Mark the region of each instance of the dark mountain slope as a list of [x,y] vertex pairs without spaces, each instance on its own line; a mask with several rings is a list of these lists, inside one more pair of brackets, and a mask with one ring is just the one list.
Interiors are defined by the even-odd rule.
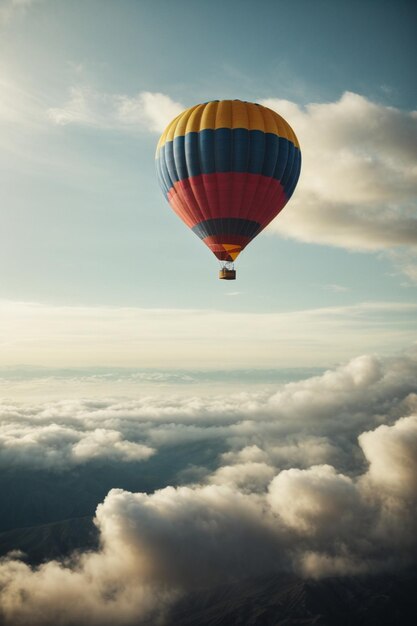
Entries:
[[209,445],[205,442],[193,442],[170,447],[162,447],[156,454],[146,461],[125,463],[114,461],[92,461],[84,465],[74,466],[60,470],[11,467],[0,472],[0,532],[30,526],[41,525],[77,517],[93,516],[97,506],[112,488],[120,488],[135,492],[150,492],[168,485],[176,485],[189,480],[188,473],[196,466],[202,465],[209,471],[217,466],[219,453],[223,451],[224,445],[218,442]]
[[91,517],[81,517],[43,525],[15,529],[0,533],[0,557],[13,550],[18,550],[24,552],[26,556],[25,561],[33,565],[48,560],[63,558],[75,550],[82,550],[95,549],[98,545],[98,532]]
[[410,626],[416,624],[417,612],[417,571],[408,571],[398,575],[388,575],[330,578],[319,580],[305,580],[289,575],[266,576],[238,583],[223,585],[211,590],[194,592],[181,600],[171,611],[168,622],[169,626],[179,625],[186,626]]

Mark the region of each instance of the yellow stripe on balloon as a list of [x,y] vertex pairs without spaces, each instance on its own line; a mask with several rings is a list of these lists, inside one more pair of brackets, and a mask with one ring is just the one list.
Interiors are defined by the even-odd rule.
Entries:
[[267,133],[271,133],[289,140],[299,149],[299,143],[294,132],[290,126],[279,114],[264,106],[238,100],[224,100],[222,101],[214,101],[203,104],[196,105],[188,109],[175,118],[167,127],[161,137],[157,149],[157,156],[160,149],[166,142],[172,141],[177,137],[181,137],[190,132],[197,132],[210,129],[215,130],[221,128],[243,128],[250,131],[257,130]]

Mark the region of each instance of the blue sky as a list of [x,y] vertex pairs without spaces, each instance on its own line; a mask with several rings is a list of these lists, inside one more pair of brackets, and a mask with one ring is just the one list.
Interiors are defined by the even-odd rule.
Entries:
[[[417,266],[416,259],[416,114],[415,45],[412,26],[415,15],[412,2],[193,2],[10,0],[0,3],[1,133],[0,147],[2,226],[0,234],[0,297],[3,320],[1,365],[183,367],[324,367],[364,351],[391,352],[409,346],[415,336]],[[180,110],[198,102],[220,98],[235,98],[266,103],[289,120],[299,137],[304,158],[299,188],[281,216],[238,259],[236,284],[217,281],[217,260],[171,211],[158,188],[154,170],[154,147],[165,124]]]

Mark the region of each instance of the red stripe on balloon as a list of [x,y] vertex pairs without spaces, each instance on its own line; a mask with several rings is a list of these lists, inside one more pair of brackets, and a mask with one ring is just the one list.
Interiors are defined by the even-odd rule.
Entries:
[[256,174],[232,172],[204,174],[186,179],[175,183],[168,193],[168,200],[175,212],[191,228],[200,222],[210,219],[230,217],[241,218],[256,221],[264,227],[277,215],[287,202],[283,187],[280,182],[273,178]]

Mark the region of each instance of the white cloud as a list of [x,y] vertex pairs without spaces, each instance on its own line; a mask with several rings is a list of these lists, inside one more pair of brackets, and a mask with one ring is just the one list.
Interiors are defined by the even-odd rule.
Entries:
[[362,433],[359,437],[359,443],[369,463],[369,470],[367,478],[375,494],[375,489],[384,495],[399,497],[405,499],[413,497],[417,491],[417,415],[411,415],[398,420],[393,426],[383,425],[379,426],[376,430]]
[[147,580],[162,582],[189,588],[225,580],[231,580],[241,576],[241,564],[242,546],[246,546],[246,575],[264,570],[266,557],[269,567],[273,567],[274,557],[267,554],[270,543],[275,541],[274,531],[268,518],[260,521],[257,496],[243,494],[226,486],[209,485],[192,487],[168,487],[149,495],[141,493],[135,494],[113,489],[97,510],[97,520],[105,536],[120,537],[123,543],[128,537],[131,546],[145,563]]
[[226,463],[245,463],[262,462],[268,460],[268,455],[256,444],[246,446],[238,451],[229,451],[223,454],[222,455],[222,460]]
[[120,99],[120,104],[118,110],[119,119],[124,123],[148,123],[149,130],[157,132],[162,132],[170,121],[182,112],[186,108],[181,104],[174,101],[168,96],[162,93],[154,93],[145,91],[140,93],[136,98],[129,98],[125,96]]
[[286,438],[283,442],[273,444],[268,446],[268,454],[271,461],[278,467],[308,467],[321,464],[332,463],[346,464],[343,451],[326,436],[316,436],[312,435],[310,436]]
[[113,458],[122,461],[135,461],[147,459],[156,451],[147,446],[130,441],[123,440],[119,432],[98,428],[93,431],[88,433],[73,447],[72,452],[73,457],[78,460],[83,461],[100,458]]
[[[21,561],[14,560],[4,560],[0,565],[0,590],[2,600],[0,614],[7,625],[25,626],[29,623],[35,626],[51,626],[55,624],[85,626],[89,625],[108,626],[115,624],[129,624],[142,622],[142,618],[155,618],[154,624],[159,623],[167,601],[175,599],[175,591],[165,589],[146,583],[141,576],[140,567],[129,550],[130,546],[119,541],[116,546],[109,545],[109,549],[97,554],[87,554],[74,560],[73,567],[53,561],[42,565],[39,569],[34,571]],[[20,600],[24,595],[25,601]]]
[[311,536],[321,534],[327,541],[334,531],[340,540],[344,528],[348,533],[351,529],[353,519],[357,512],[359,501],[358,495],[352,480],[348,477],[341,474],[337,474],[334,467],[327,465],[319,465],[305,470],[291,469],[280,472],[272,481],[269,487],[269,500],[273,510],[278,514],[285,524],[299,533]]
[[290,101],[275,99],[266,99],[262,103],[281,113],[293,127],[300,141],[303,158],[302,172],[298,187],[288,206],[271,226],[271,231],[303,241],[326,244],[359,250],[384,250],[398,246],[417,246],[416,198],[417,194],[417,114],[377,104],[358,94],[347,92],[336,102],[306,105],[304,109]]
[[275,469],[271,466],[262,462],[247,462],[243,463],[237,463],[233,465],[226,465],[221,467],[207,478],[208,482],[215,484],[229,486],[237,488],[243,491],[253,492],[264,491],[267,486],[275,474]]
[[71,87],[69,100],[61,107],[49,108],[47,112],[49,119],[57,125],[67,125],[71,124],[94,127],[102,129],[130,130],[148,130],[154,132],[162,132],[170,121],[184,110],[184,106],[174,101],[166,94],[143,91],[132,97],[126,95],[102,93],[85,86]]
[[106,428],[98,428],[89,429],[84,425],[80,428],[75,428],[68,424],[47,423],[43,424],[36,423],[36,419],[25,421],[18,418],[18,409],[14,411],[14,416],[6,406],[2,412],[1,407],[2,421],[0,425],[0,464],[10,467],[17,466],[53,469],[61,469],[95,460],[116,460],[120,462],[141,461],[146,460],[156,452],[152,447],[123,438],[122,434],[118,431]]

